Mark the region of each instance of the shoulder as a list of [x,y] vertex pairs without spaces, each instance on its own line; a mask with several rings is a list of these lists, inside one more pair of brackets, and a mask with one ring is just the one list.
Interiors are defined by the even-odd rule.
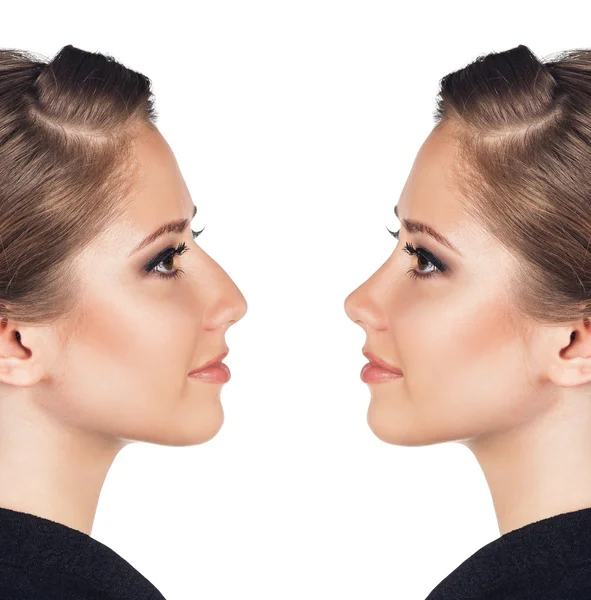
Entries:
[[563,600],[566,598],[574,600],[586,600],[591,598],[591,562],[586,562],[578,565],[570,566],[555,583],[548,587],[540,597],[540,600]]
[[18,566],[0,562],[0,598],[4,599],[19,600],[54,600],[53,596],[34,585],[24,569]]

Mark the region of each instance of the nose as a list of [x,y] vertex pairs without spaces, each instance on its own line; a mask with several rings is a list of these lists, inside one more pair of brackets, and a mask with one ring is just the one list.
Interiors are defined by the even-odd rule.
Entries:
[[232,280],[230,280],[229,291],[227,288],[223,296],[218,299],[215,314],[215,318],[212,324],[212,328],[225,327],[226,329],[243,318],[247,311],[248,307],[246,299],[240,290]]
[[242,292],[223,268],[203,251],[205,257],[211,265],[211,278],[207,286],[202,279],[200,287],[206,298],[207,309],[203,317],[203,324],[206,329],[215,330],[221,328],[226,329],[243,318],[248,309],[248,304]]
[[234,305],[233,313],[231,316],[234,318],[230,320],[229,325],[233,324],[243,318],[246,313],[248,309],[248,305],[246,299],[242,293],[236,285],[237,299]]
[[354,323],[359,324],[365,331],[369,328],[377,330],[384,330],[387,326],[387,318],[383,303],[388,292],[379,282],[378,272],[375,274],[349,294],[344,301],[344,309],[346,314]]
[[362,317],[362,302],[361,298],[362,294],[361,287],[363,286],[359,286],[345,298],[344,305],[344,309],[347,316],[355,323],[361,324],[363,320]]

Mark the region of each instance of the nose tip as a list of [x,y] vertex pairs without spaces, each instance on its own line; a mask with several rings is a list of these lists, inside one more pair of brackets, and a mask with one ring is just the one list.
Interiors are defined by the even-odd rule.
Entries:
[[241,291],[239,290],[240,299],[237,303],[237,315],[233,323],[238,321],[244,317],[248,310],[248,305],[245,297]]
[[383,330],[387,325],[387,319],[383,310],[366,284],[364,284],[349,294],[345,300],[344,307],[347,315],[351,321],[365,330],[371,327],[377,330]]
[[227,328],[231,326],[241,320],[245,315],[248,309],[248,305],[246,300],[244,296],[240,290],[236,288],[237,293],[237,297],[235,301],[227,307],[228,309],[226,316],[226,326]]
[[356,311],[354,301],[354,292],[352,292],[345,298],[343,307],[346,314],[351,321],[358,323],[359,321],[358,316],[355,311]]

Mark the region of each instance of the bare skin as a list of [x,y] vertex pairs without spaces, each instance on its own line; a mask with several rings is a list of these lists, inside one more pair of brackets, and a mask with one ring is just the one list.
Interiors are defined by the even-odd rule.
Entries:
[[[141,240],[164,223],[181,218],[194,219],[194,205],[172,151],[160,133],[142,129],[136,141],[135,155],[141,169],[141,178],[124,217],[84,251],[73,273],[85,282],[83,309],[73,317],[78,326],[67,342],[61,325],[32,327],[5,320],[0,323],[0,506],[48,518],[90,535],[102,486],[117,453],[130,442],[139,441],[172,446],[201,444],[213,438],[223,425],[224,415],[220,400],[221,386],[187,377],[189,372],[228,349],[224,339],[226,329],[245,315],[247,306],[245,298],[224,270],[195,243],[189,227],[182,233],[168,233],[139,252],[128,256]],[[160,251],[177,246],[184,241],[191,250],[159,264],[155,271],[169,275],[181,267],[185,274],[178,279],[164,279],[143,269]]]
[[[462,212],[461,205],[466,202],[450,178],[450,166],[455,159],[451,125],[431,132],[419,150],[397,205],[399,218],[425,222],[447,237],[461,253],[457,254],[424,233],[408,233],[403,226],[391,257],[368,279],[345,299],[345,313],[366,332],[365,349],[403,371],[403,378],[370,385],[371,399],[367,414],[369,427],[380,440],[396,445],[419,446],[452,441],[462,443],[474,453],[489,486],[501,535],[538,520],[591,506],[591,327],[586,319],[566,325],[543,325],[518,317],[509,301],[506,284],[516,262],[503,246]],[[407,242],[430,251],[448,268],[428,279],[413,279],[407,273],[411,268],[423,275],[435,271],[434,264],[402,251]]]

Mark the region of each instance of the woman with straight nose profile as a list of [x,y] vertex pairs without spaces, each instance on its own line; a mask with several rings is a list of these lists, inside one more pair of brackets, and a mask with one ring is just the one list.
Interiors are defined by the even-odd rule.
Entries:
[[21,50],[0,50],[0,412],[0,598],[5,599],[162,599],[163,595],[122,557],[90,536],[101,488],[118,451],[135,440],[170,446],[201,445],[215,436],[224,422],[219,392],[231,374],[221,361],[228,351],[224,337],[227,328],[242,318],[248,308],[244,296],[223,269],[192,240],[199,235],[188,227],[197,212],[173,153],[154,123],[156,118],[149,79],[102,54],[86,52],[68,44],[49,63]]
[[384,264],[345,299],[345,313],[367,333],[364,353],[369,360],[360,373],[372,393],[367,415],[370,430],[380,439],[393,445],[416,446],[458,441],[473,452],[489,485],[501,536],[474,553],[432,590],[427,600],[494,599],[574,600],[591,598],[591,325],[591,58],[591,50],[568,50],[552,61],[541,62],[525,45],[486,55],[441,79],[435,126],[420,147],[395,209],[402,226],[393,235],[401,241]]

